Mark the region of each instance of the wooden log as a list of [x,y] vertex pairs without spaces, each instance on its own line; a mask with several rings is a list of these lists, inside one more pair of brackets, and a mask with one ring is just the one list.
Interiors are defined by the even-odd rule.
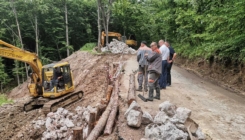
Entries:
[[110,99],[112,93],[113,87],[112,85],[109,85],[107,89],[107,92],[106,99],[109,103]]
[[77,127],[73,128],[73,140],[83,140],[83,128],[81,127]]
[[118,97],[119,91],[119,83],[117,79],[115,82],[115,87],[114,89],[116,90],[113,90],[113,95],[114,95],[113,99],[112,99],[114,103],[113,102],[112,111],[110,113],[109,118],[108,118],[106,126],[104,131],[104,135],[110,135],[112,133],[112,129],[115,121],[116,115],[118,111],[118,101],[119,95]]
[[[99,137],[105,126],[108,118],[112,109],[113,101],[111,98],[110,101],[108,105],[97,123],[97,125],[95,125],[94,129],[93,129],[87,138],[87,140],[95,140]],[[114,91],[111,97],[112,99],[114,96]]]
[[106,109],[106,105],[104,104],[100,104],[102,105],[97,106],[97,112],[96,117],[96,121],[98,121],[100,117]]
[[88,125],[88,131],[87,135],[89,135],[93,129],[94,127],[94,125],[96,121],[96,113],[91,112],[90,115]]
[[111,111],[111,104],[113,103],[109,103],[109,104],[106,109],[103,113],[97,124],[91,132],[87,138],[87,140],[95,140],[99,137],[101,132],[102,132],[104,128],[109,115]]
[[134,74],[130,74],[129,86],[128,97],[127,99],[129,100],[127,102],[128,104],[129,107],[131,103],[136,100],[135,85],[135,78]]
[[99,103],[106,105],[108,104],[108,102],[106,98],[101,99],[101,102]]

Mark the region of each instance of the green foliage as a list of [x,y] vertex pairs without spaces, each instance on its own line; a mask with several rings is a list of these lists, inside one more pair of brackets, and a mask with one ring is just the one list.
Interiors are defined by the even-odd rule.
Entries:
[[0,106],[4,105],[2,104],[13,103],[13,101],[7,98],[6,95],[2,94],[0,94]]
[[4,92],[2,91],[3,85],[4,87],[7,83],[8,85],[8,81],[9,83],[11,79],[5,71],[5,65],[3,64],[3,60],[0,56],[0,82],[1,90],[0,88],[1,91],[0,92]]
[[80,50],[83,51],[84,51],[93,52],[91,51],[95,48],[93,47],[96,47],[96,43],[87,43],[83,46],[82,46]]

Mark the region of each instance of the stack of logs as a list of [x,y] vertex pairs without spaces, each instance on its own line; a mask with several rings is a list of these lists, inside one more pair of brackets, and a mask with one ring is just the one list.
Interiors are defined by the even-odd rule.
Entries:
[[[110,135],[112,132],[114,124],[118,110],[118,105],[119,105],[118,101],[119,97],[119,84],[121,72],[124,64],[123,62],[118,62],[120,63],[114,63],[111,67],[109,63],[106,63],[105,70],[107,70],[108,74],[108,86],[105,99],[102,99],[100,104],[97,109],[97,114],[95,118],[90,120],[91,124],[93,124],[91,129],[88,134],[87,140],[96,140],[102,133],[102,131],[104,135]],[[74,128],[73,131],[73,140],[81,140],[83,139],[82,132],[82,128]]]

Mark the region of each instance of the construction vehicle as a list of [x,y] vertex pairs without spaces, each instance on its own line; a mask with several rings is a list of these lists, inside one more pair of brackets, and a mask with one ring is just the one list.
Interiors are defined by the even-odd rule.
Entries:
[[[28,84],[28,88],[31,96],[31,100],[24,104],[23,111],[29,111],[43,106],[43,111],[46,115],[49,112],[56,111],[57,108],[66,106],[73,102],[77,101],[83,97],[83,91],[75,91],[75,88],[73,80],[73,76],[70,68],[70,64],[68,62],[54,63],[43,66],[40,60],[37,55],[37,54],[29,52],[12,45],[0,40],[0,57],[3,57],[20,61],[26,63],[31,67],[32,71],[29,76],[31,77],[31,83]],[[54,79],[57,72],[59,72],[59,79]]]
[[[136,48],[137,46],[137,42],[134,35],[130,35],[129,39],[128,37],[128,40],[126,36],[123,36],[119,33],[115,32],[108,32],[108,36],[111,37],[117,37],[118,41],[121,41],[125,43],[129,46],[133,48]],[[106,33],[103,31],[102,30],[101,37],[101,46],[105,47],[103,46],[105,46],[105,41]]]

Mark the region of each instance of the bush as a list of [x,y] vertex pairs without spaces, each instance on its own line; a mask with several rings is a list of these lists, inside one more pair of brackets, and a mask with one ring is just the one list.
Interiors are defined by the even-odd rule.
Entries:
[[83,51],[93,52],[92,51],[95,46],[96,48],[96,43],[87,43],[83,46],[82,46],[80,50]]
[[14,102],[13,101],[7,98],[6,95],[2,94],[0,94],[0,106],[4,104],[10,103]]

